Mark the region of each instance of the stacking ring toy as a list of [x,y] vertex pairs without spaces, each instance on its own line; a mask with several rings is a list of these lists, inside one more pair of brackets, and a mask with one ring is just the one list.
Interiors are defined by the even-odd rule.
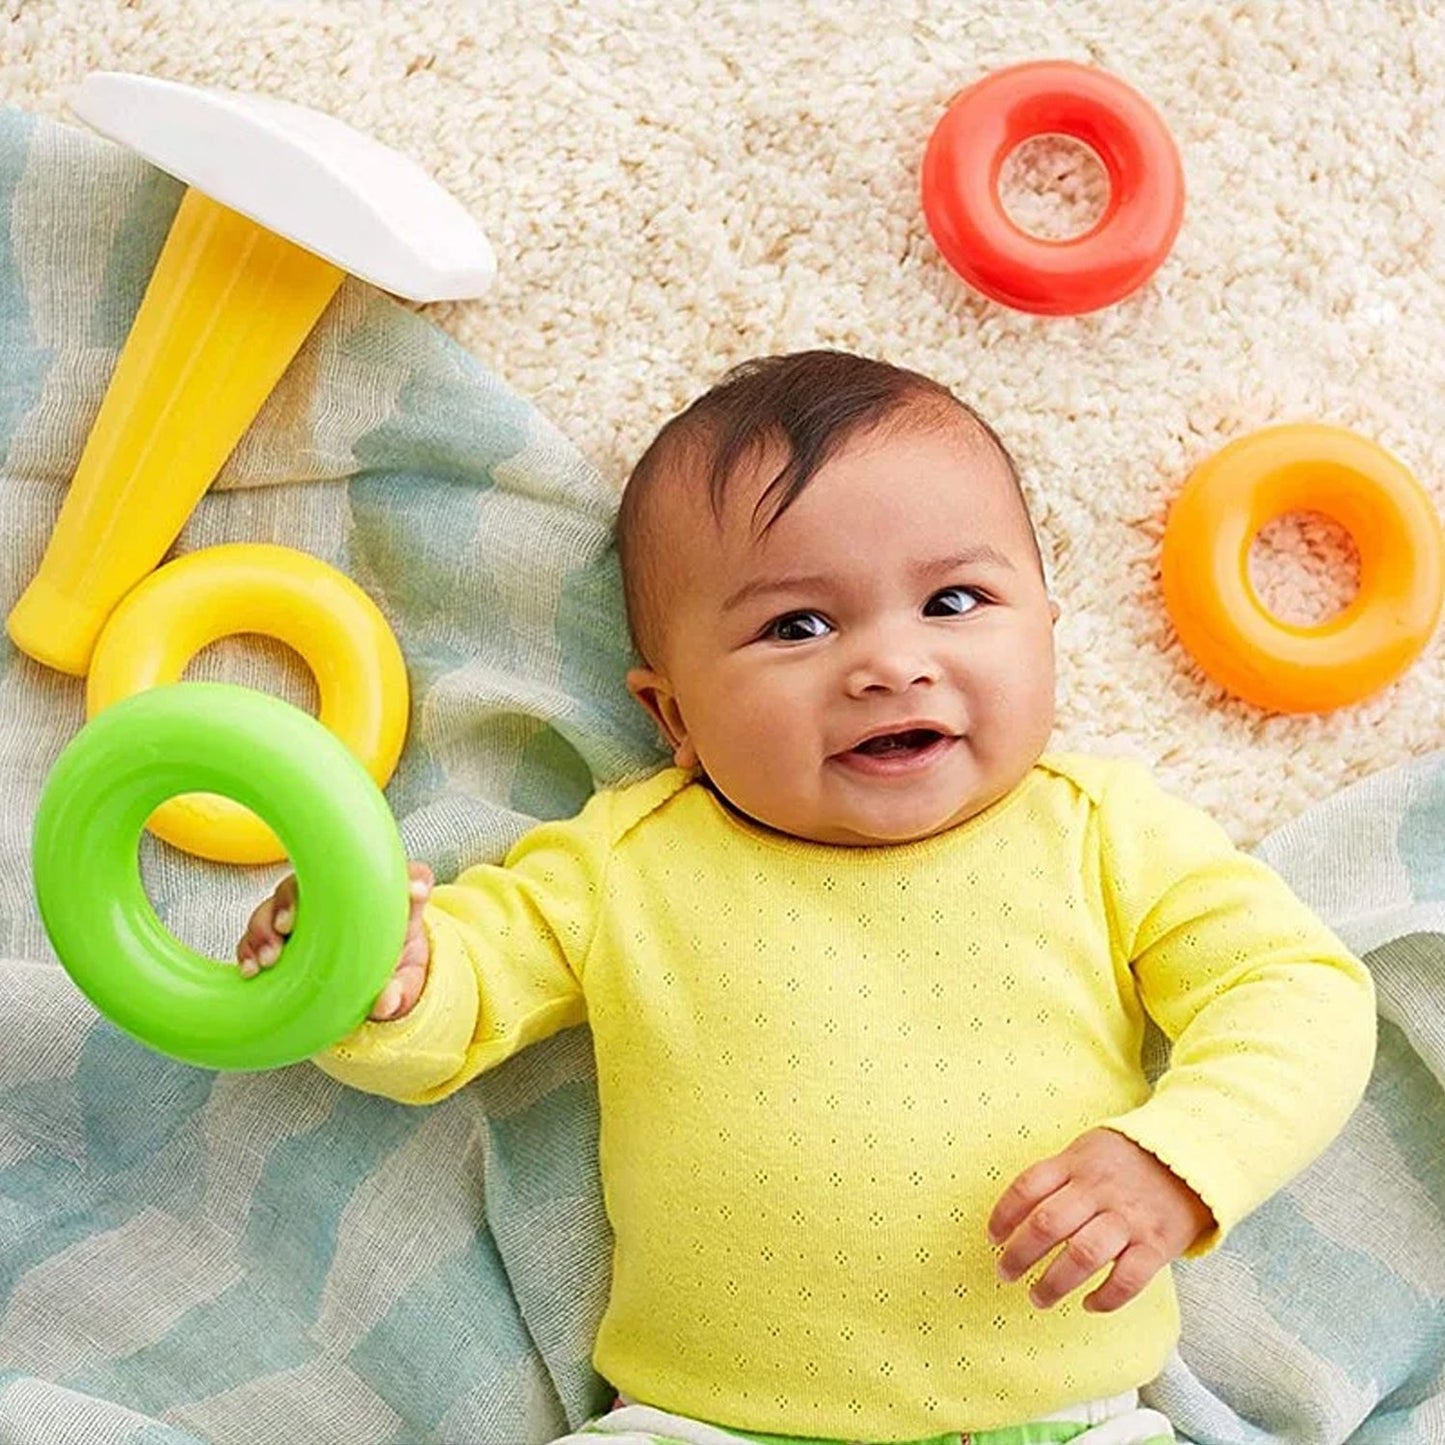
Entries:
[[[104,627],[93,654],[87,689],[87,712],[92,718],[125,696],[179,679],[196,653],[224,636],[257,632],[285,642],[301,656],[317,679],[320,721],[360,759],[380,787],[390,779],[404,742],[410,706],[405,666],[399,645],[379,609],[351,579],[315,558],[290,548],[267,544],[227,544],[184,555],[150,575],[126,596]],[[287,856],[282,844],[267,826],[228,798],[198,795],[167,802],[150,821],[150,831],[178,848],[217,861],[252,864],[272,862]]]
[[[1057,315],[1089,312],[1117,302],[1142,285],[1167,257],[1183,218],[1184,180],[1179,154],[1163,121],[1143,97],[1109,73],[1066,61],[1027,63],[994,72],[958,94],[930,136],[922,168],[922,204],[929,229],[945,259],[965,281],[995,301],[1028,312]],[[1045,134],[1066,134],[1093,149],[1106,169],[1111,197],[1099,222],[1082,236],[1060,241],[1033,236],[1011,221],[999,196],[999,180],[1006,159],[1023,141]]]
[[[1347,430],[1313,423],[1269,428],[1241,438],[1209,458],[1192,474],[1170,512],[1163,543],[1162,579],[1165,604],[1181,642],[1214,682],[1256,706],[1282,712],[1319,712],[1359,702],[1397,678],[1425,647],[1439,618],[1445,593],[1445,538],[1429,498],[1404,465],[1377,444]],[[1319,625],[1288,624],[1266,611],[1247,576],[1250,548],[1259,531],[1279,517],[1301,510],[1322,513],[1350,533],[1359,552],[1359,592],[1344,610]]]
[[[227,684],[183,683],[153,689],[118,703],[88,723],[61,753],[42,790],[33,836],[33,870],[40,913],[53,946],[73,980],[102,1013],[146,1045],[191,1064],[216,1069],[270,1069],[308,1058],[360,1026],[390,976],[404,941],[409,908],[406,860],[387,804],[365,769],[317,721],[278,698]],[[291,858],[300,884],[294,930],[277,965],[246,981],[237,969],[193,951],[165,930],[146,896],[138,864],[138,839],[157,803],[194,787],[234,797],[272,821]]]

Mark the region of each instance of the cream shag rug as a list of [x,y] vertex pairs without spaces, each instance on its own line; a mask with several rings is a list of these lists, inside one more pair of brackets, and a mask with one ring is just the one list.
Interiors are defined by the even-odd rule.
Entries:
[[[1161,609],[1156,563],[1165,508],[1190,468],[1235,435],[1278,421],[1319,419],[1355,428],[1397,452],[1445,507],[1445,7],[1369,0],[1078,0],[969,4],[954,0],[700,0],[427,0],[414,4],[341,0],[0,0],[0,100],[66,119],[67,90],[92,68],[110,68],[277,95],[330,112],[414,158],[457,195],[488,231],[500,256],[499,284],[483,301],[432,308],[433,319],[542,406],[618,482],[655,427],[730,364],[759,353],[830,344],[877,354],[938,375],[991,418],[1021,461],[1062,606],[1060,745],[1138,754],[1248,843],[1351,780],[1443,744],[1445,658],[1438,640],[1399,684],[1359,707],[1321,717],[1275,718],[1224,698],[1181,654]],[[953,92],[996,66],[1049,56],[1104,66],[1150,97],[1182,149],[1190,194],[1173,256],[1143,293],[1085,319],[1026,318],[969,292],[940,260],[922,220],[915,179],[928,134]],[[1256,548],[1260,584],[1283,613],[1315,619],[1350,595],[1352,550],[1331,527],[1287,523]],[[1077,230],[1099,203],[1098,165],[1072,146],[1040,142],[1011,171],[1008,194],[1020,219],[1052,235]]]

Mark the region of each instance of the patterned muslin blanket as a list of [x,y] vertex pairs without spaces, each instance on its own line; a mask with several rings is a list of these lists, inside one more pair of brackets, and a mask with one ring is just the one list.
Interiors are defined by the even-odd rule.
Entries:
[[[263,1075],[211,1074],[154,1055],[97,1018],[54,961],[29,894],[28,837],[42,778],[83,717],[83,684],[42,668],[0,643],[0,1445],[534,1445],[606,1403],[587,1356],[606,1288],[609,1242],[596,1179],[596,1097],[585,1029],[545,1043],[437,1107],[417,1111],[345,1091],[307,1065]],[[448,877],[471,860],[497,857],[535,819],[574,812],[589,791],[657,763],[650,727],[621,685],[627,646],[609,527],[613,497],[586,461],[528,404],[426,322],[364,286],[348,282],[180,539],[182,551],[233,539],[287,542],[343,568],[377,600],[402,641],[414,691],[413,731],[389,795],[408,849]],[[1263,851],[1373,964],[1381,993],[1381,1053],[1368,1097],[1334,1148],[1209,1259],[1179,1267],[1186,1330],[1179,1357],[1148,1394],[1197,1445],[1358,1441],[1365,1445],[1445,1443],[1445,755],[1381,775],[1316,809],[1268,841]],[[69,128],[11,112],[0,115],[0,600],[7,610],[32,574],[180,194],[178,185],[117,148]],[[141,865],[158,913],[180,937],[221,957],[280,870],[207,866],[146,840]],[[192,670],[308,699],[305,675],[279,647],[222,643]]]

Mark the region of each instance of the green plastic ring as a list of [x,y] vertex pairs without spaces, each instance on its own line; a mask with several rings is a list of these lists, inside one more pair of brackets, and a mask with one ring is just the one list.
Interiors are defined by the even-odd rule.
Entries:
[[[32,839],[35,888],[43,924],[65,969],[100,1012],[143,1043],[177,1059],[206,1068],[260,1070],[296,1063],[340,1040],[362,1023],[392,972],[404,940],[409,909],[406,858],[387,802],[361,764],[315,718],[279,699],[244,687],[210,683],[175,683],[120,700],[90,721],[61,753],[43,788]],[[252,979],[186,946],[162,926],[144,889],[138,859],[139,838],[153,809],[175,795],[200,791],[220,794],[246,805],[270,824],[284,845],[298,878],[298,905],[293,931],[279,962]]]

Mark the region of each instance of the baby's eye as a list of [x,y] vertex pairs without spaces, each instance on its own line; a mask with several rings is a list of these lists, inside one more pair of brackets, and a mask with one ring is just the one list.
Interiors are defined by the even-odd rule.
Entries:
[[985,601],[983,594],[976,589],[969,587],[949,587],[938,592],[931,597],[925,607],[925,615],[953,616],[966,614],[976,609]]
[[817,613],[809,611],[798,611],[779,617],[769,624],[764,633],[764,638],[785,642],[797,642],[822,637],[830,628],[830,624]]

